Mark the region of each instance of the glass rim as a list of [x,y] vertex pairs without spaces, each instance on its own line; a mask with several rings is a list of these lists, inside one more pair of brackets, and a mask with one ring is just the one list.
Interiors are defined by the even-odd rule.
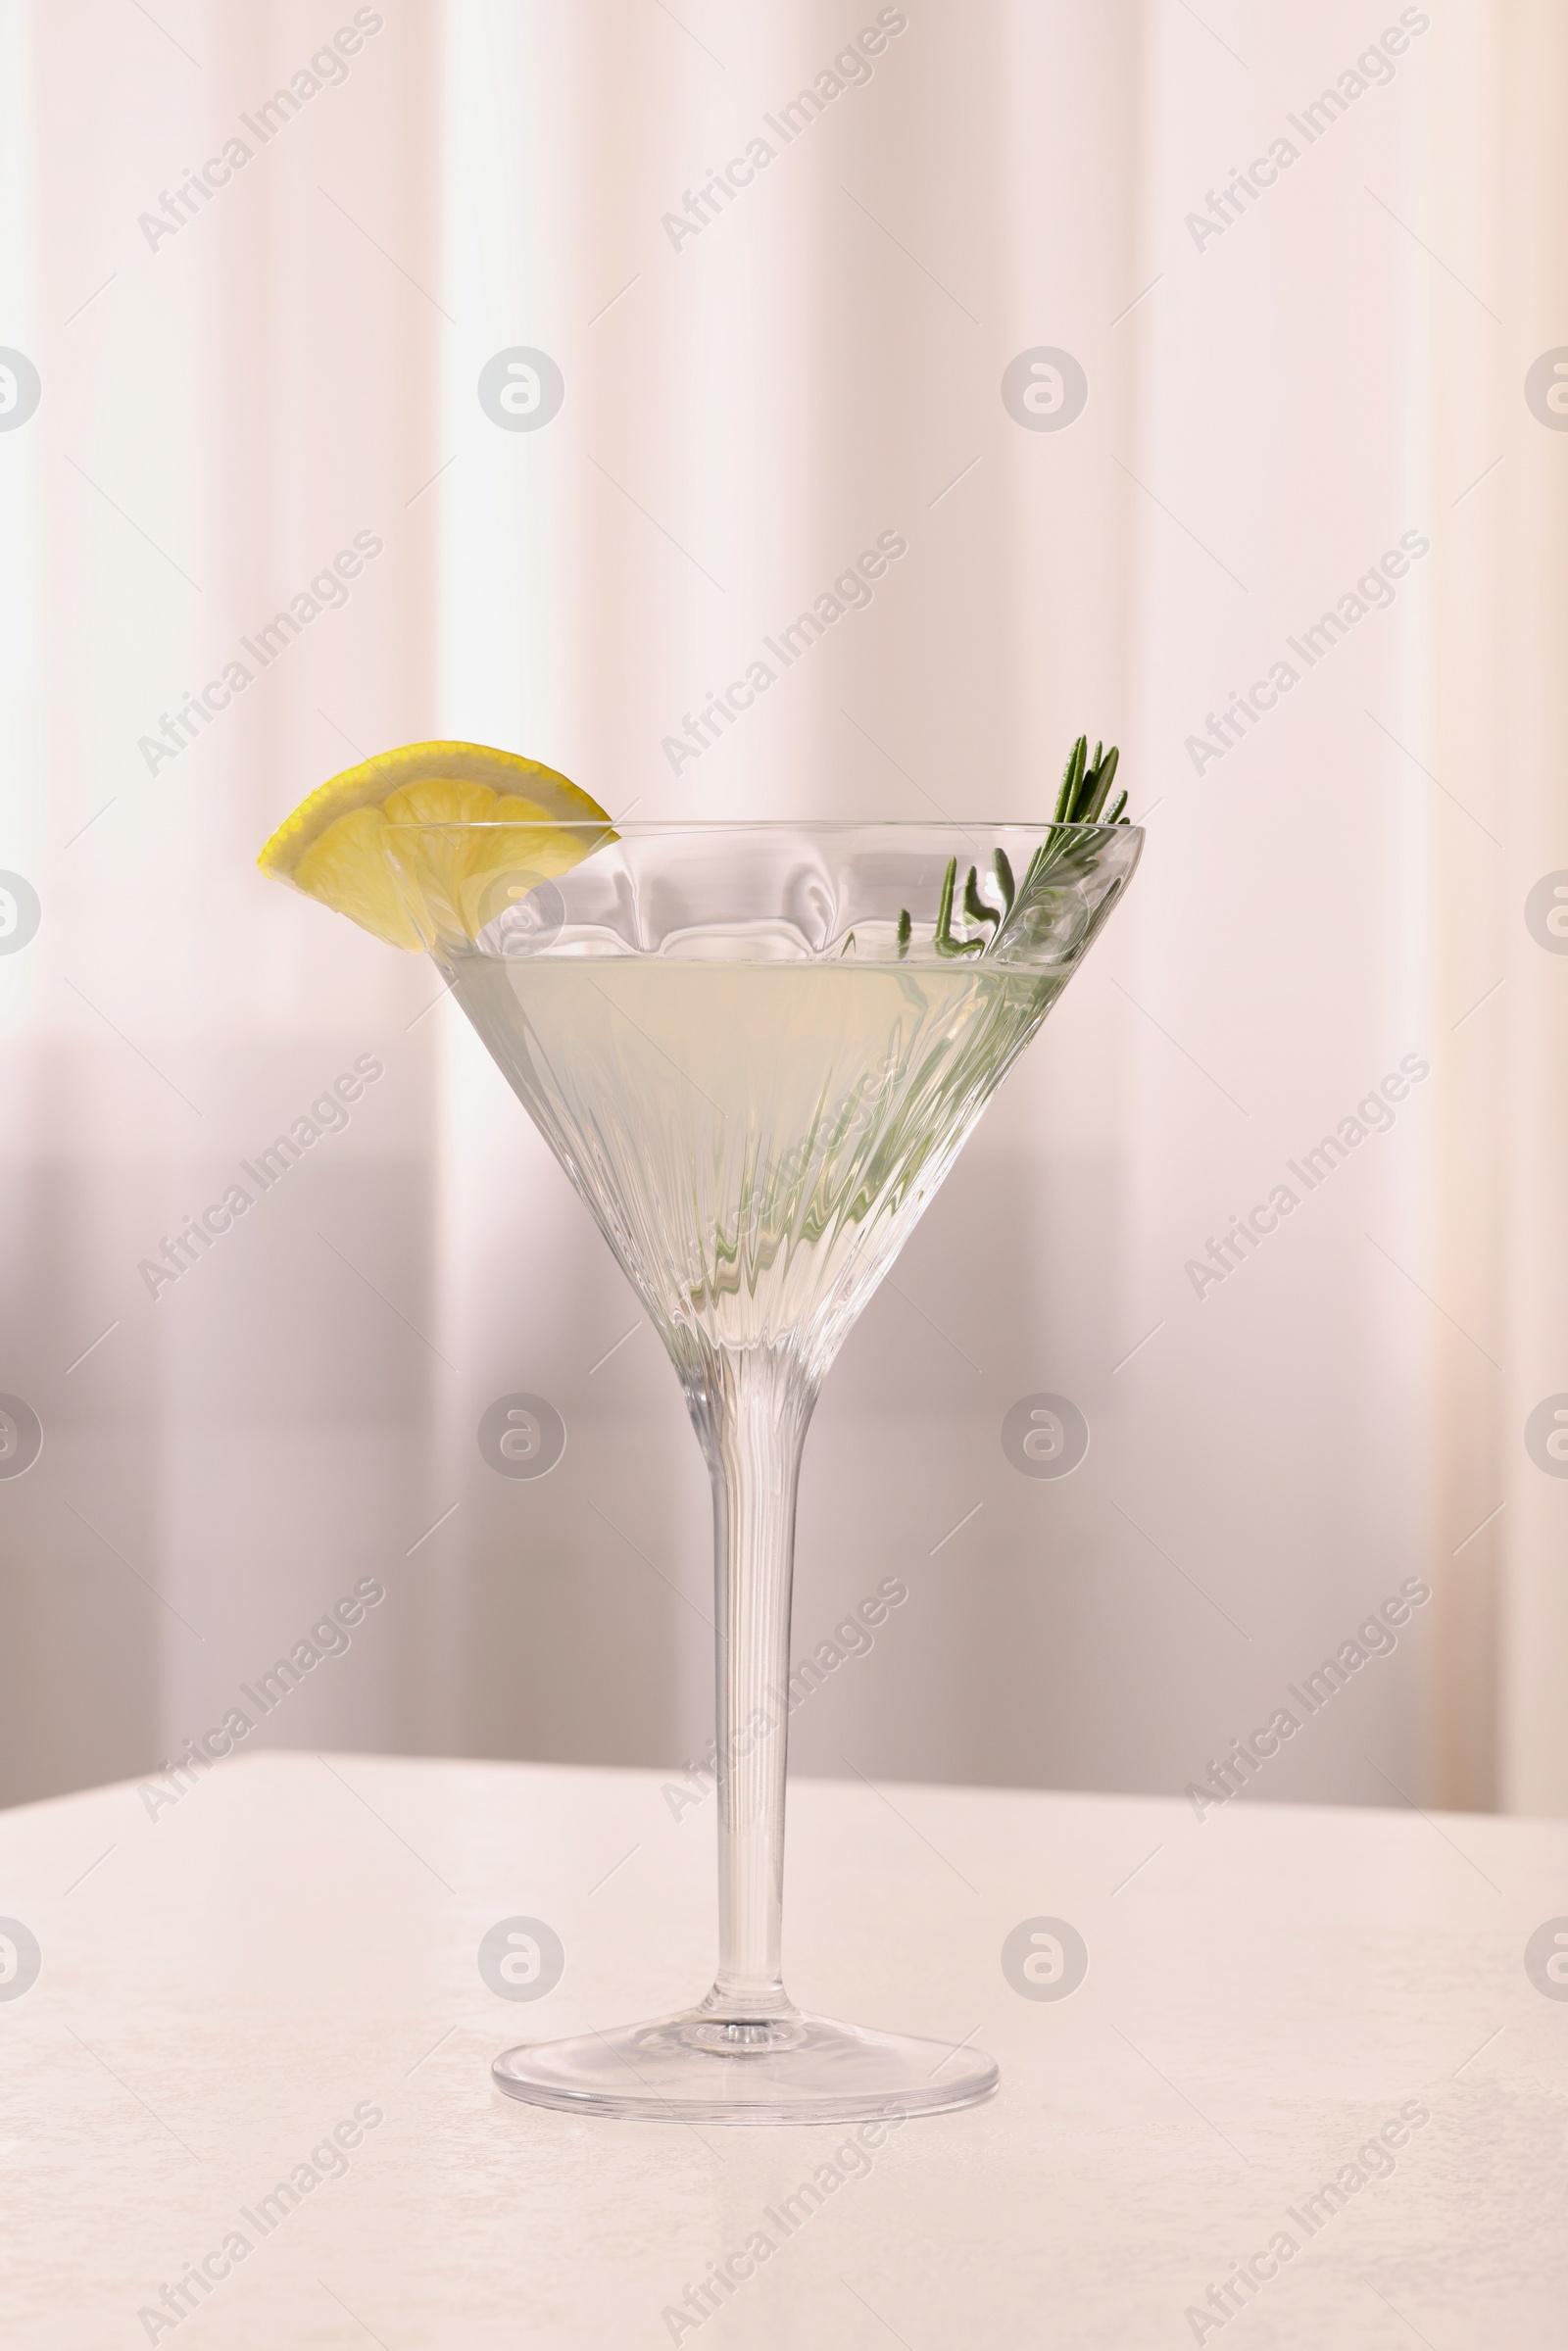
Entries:
[[1112,825],[1100,820],[926,819],[779,818],[746,819],[706,818],[624,821],[572,818],[495,818],[478,820],[398,817],[384,820],[387,832],[514,833],[521,831],[606,835],[605,846],[620,840],[682,834],[714,835],[886,833],[896,835],[937,832],[971,839],[977,834],[1008,833],[1044,837],[1055,834],[1143,836],[1144,825],[1122,819]]

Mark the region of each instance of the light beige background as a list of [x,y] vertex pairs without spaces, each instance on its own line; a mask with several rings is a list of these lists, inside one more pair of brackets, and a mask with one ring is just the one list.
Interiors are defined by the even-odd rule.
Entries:
[[[928,6],[716,221],[675,250],[661,220],[876,17],[873,7],[383,5],[364,51],[177,233],[150,249],[138,222],[353,12],[59,0],[0,11],[0,337],[42,372],[38,413],[0,440],[0,860],[40,892],[39,935],[0,963],[1,1386],[41,1415],[43,1457],[0,1492],[0,1794],[10,1800],[149,1769],[210,1724],[359,1577],[383,1579],[387,1602],[256,1735],[262,1742],[676,1764],[710,1734],[707,1487],[671,1372],[566,1184],[423,966],[261,883],[251,859],[278,816],[358,752],[447,734],[522,748],[568,770],[616,813],[1039,816],[1077,728],[1116,738],[1150,840],[1135,893],[846,1348],[814,1422],[802,1499],[798,1652],[890,1573],[911,1597],[795,1722],[805,1769],[1180,1792],[1410,1576],[1435,1599],[1258,1780],[1260,1797],[1564,1808],[1565,1488],[1525,1453],[1526,1414],[1567,1383],[1561,1226],[1568,967],[1525,929],[1526,892],[1568,859],[1561,756],[1567,443],[1525,407],[1526,367],[1567,337],[1559,11],[1433,5],[1404,56],[1226,233],[1197,246],[1184,219],[1397,19],[1394,6]],[[156,1302],[138,1262],[363,1052],[386,1065],[352,1120]],[[661,740],[887,527],[909,555],[719,746],[673,776]],[[1431,1077],[1243,1270],[1199,1300],[1183,1266],[1409,1053]],[[137,743],[362,528],[385,551],[201,739],[150,776]],[[1198,774],[1185,741],[1408,530],[1431,554],[1241,745]],[[1059,1485],[1018,1477],[998,1441],[1005,1410],[1036,1389],[1070,1394],[1094,1432],[1088,1461]],[[570,1435],[549,1479],[504,1483],[476,1451],[480,1411],[514,1388],[547,1394]],[[1092,389],[1069,430],[1023,431],[999,396],[1006,363],[1037,344],[1071,350]],[[475,397],[484,361],[519,343],[555,357],[567,394],[544,430],[502,433]]]

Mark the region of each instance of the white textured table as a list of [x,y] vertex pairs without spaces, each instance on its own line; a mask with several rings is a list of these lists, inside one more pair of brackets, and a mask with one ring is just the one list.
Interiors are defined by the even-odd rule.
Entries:
[[[1568,2333],[1568,2000],[1537,1988],[1524,1965],[1531,1934],[1568,1907],[1568,1834],[1554,1824],[1235,1805],[1200,1826],[1180,1802],[800,1783],[792,1790],[786,1947],[792,1990],[807,2005],[878,2026],[977,2039],[1002,2060],[1001,2097],[970,2113],[907,2122],[868,2154],[843,2130],[745,2131],[589,2122],[503,2101],[487,2069],[502,2044],[676,2008],[704,1986],[711,1954],[711,1803],[673,1818],[657,1774],[278,1754],[225,1763],[156,1818],[122,1786],[0,1817],[0,1912],[37,1937],[36,1982],[0,1947],[0,2301],[8,2340],[41,2351],[162,2342],[248,2351],[662,2345],[950,2351],[956,2346],[1370,2346],[1559,2351]],[[532,2004],[496,1995],[476,1965],[485,1931],[515,1914],[553,1926],[567,1960],[560,1985]],[[1088,1943],[1089,1975],[1066,1998],[1024,1998],[1004,1977],[1001,1947],[1021,1921],[1065,1918]],[[692,2299],[726,2260],[732,2283]]]

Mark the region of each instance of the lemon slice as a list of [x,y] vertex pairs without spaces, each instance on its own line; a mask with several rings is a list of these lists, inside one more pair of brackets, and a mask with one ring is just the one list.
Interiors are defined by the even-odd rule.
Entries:
[[[400,747],[341,773],[309,796],[274,832],[257,859],[262,872],[318,900],[392,945],[417,952],[454,928],[469,940],[504,907],[615,837],[604,810],[565,777],[542,763],[479,745],[438,742]],[[439,832],[441,826],[485,827],[483,831]]]

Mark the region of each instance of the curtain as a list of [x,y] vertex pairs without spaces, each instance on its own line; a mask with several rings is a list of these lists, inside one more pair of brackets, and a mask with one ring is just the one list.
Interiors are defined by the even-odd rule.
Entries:
[[[36,369],[0,376],[2,870],[37,895],[37,929],[0,955],[5,1235],[0,1387],[42,1430],[36,1461],[0,1481],[0,1788],[9,1800],[156,1768],[238,1707],[268,1742],[680,1765],[710,1732],[707,1484],[668,1364],[565,1181],[424,966],[262,883],[254,853],[306,791],[364,754],[427,737],[493,741],[564,767],[618,816],[1039,818],[1077,730],[1117,740],[1148,847],[1128,905],[995,1105],[833,1371],[812,1428],[801,1506],[796,1649],[808,1654],[885,1578],[908,1594],[793,1726],[800,1769],[1183,1792],[1283,1708],[1301,1720],[1246,1786],[1258,1798],[1560,1810],[1568,1799],[1560,1469],[1564,987],[1550,878],[1568,865],[1557,765],[1567,443],[1548,399],[1562,286],[1561,25],[1546,8],[1276,19],[1236,5],[744,11],[716,4],[228,9],[172,0],[150,13],[17,6],[4,16],[0,345]],[[1088,1456],[1059,1482],[1019,1476],[1000,1438],[1014,1403],[1049,1391],[1083,1411]],[[478,1446],[481,1415],[514,1392],[545,1396],[566,1434],[547,1478],[501,1478]],[[343,1651],[311,1633],[362,1582],[380,1588]],[[903,542],[868,599],[835,586],[880,535]],[[268,1709],[240,1694],[301,1646],[320,1651]],[[251,1196],[219,1237],[173,1242],[236,1185]],[[692,721],[749,674],[755,699],[731,727]],[[841,605],[789,662],[779,631]],[[314,1125],[279,1179],[259,1154]],[[1293,1698],[1338,1658],[1332,1701]],[[344,1124],[333,1083],[368,1062]]]

